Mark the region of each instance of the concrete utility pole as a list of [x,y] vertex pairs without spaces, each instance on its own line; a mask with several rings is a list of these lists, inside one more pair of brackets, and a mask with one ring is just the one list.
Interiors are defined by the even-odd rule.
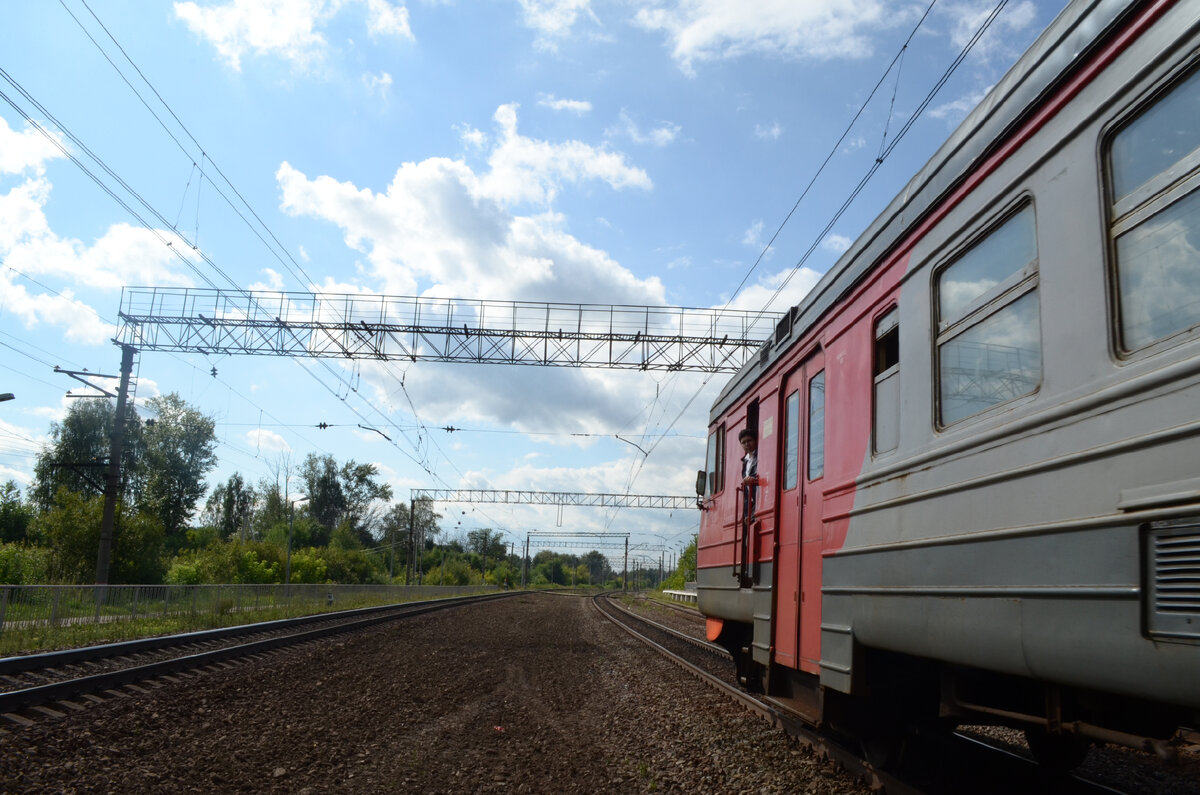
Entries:
[[122,345],[122,360],[113,431],[110,441],[110,456],[105,475],[105,487],[101,531],[97,559],[95,579],[97,586],[107,586],[110,566],[111,548],[114,531],[116,503],[119,495],[121,473],[120,469],[125,429],[125,412],[129,383],[136,349],[130,345]]
[[622,590],[627,590],[628,582],[628,537],[625,540],[625,549],[623,569],[623,577]]

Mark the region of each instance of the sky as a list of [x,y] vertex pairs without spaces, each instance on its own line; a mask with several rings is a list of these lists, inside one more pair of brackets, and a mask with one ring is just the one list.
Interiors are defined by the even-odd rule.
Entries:
[[[1061,2],[1009,0],[831,231],[821,232],[996,7],[996,1],[752,0],[11,0],[0,30],[0,282],[0,390],[16,397],[0,404],[0,479],[25,487],[51,428],[85,387],[53,368],[117,374],[121,350],[114,345],[123,286],[194,287],[785,311],[800,300],[1060,11]],[[172,391],[216,421],[218,462],[210,487],[237,473],[253,484],[313,454],[374,464],[400,500],[416,489],[490,489],[690,495],[703,460],[709,409],[728,375],[441,363],[320,363],[304,359],[143,351],[137,356],[135,405]],[[641,565],[676,555],[698,529],[699,511],[438,503],[442,528],[452,537],[483,526],[499,530],[519,549],[530,532],[565,534],[532,545],[579,553],[624,539],[572,538],[565,533],[627,533]]]

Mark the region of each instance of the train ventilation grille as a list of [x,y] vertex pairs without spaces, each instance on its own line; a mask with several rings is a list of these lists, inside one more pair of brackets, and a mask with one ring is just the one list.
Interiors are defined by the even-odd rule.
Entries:
[[1174,523],[1152,526],[1149,539],[1150,564],[1148,626],[1150,635],[1157,636],[1200,639],[1200,524],[1193,521],[1186,523]]

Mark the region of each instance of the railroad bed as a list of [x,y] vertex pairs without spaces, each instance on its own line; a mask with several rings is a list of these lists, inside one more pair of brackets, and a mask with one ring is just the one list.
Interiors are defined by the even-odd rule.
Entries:
[[343,635],[142,687],[145,693],[105,700],[61,717],[0,727],[0,778],[7,792],[76,791],[452,792],[584,792],[715,791],[865,793],[866,789],[747,712],[738,709],[604,620],[585,598],[531,594],[397,621],[354,635]]

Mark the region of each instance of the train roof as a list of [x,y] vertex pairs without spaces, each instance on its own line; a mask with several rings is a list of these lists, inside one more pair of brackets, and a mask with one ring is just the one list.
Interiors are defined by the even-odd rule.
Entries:
[[710,423],[736,402],[766,370],[886,257],[910,229],[925,216],[1007,137],[1008,133],[1040,105],[1042,101],[1140,0],[1072,0],[964,120],[929,160],[799,304],[788,310],[756,357],[748,362],[726,385],[711,410]]

